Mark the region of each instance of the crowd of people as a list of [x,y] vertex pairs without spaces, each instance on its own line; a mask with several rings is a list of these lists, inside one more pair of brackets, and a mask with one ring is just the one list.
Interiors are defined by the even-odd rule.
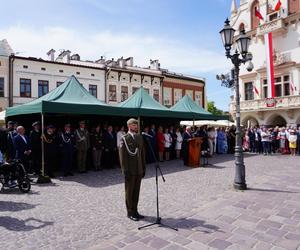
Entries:
[[[108,168],[114,168],[119,166],[119,150],[122,138],[126,133],[125,126],[118,127],[106,124],[94,126],[88,129],[84,120],[79,122],[77,128],[72,128],[71,124],[67,123],[62,126],[57,128],[52,125],[47,125],[42,137],[40,122],[33,122],[31,131],[26,131],[24,127],[12,121],[8,121],[6,130],[1,130],[0,139],[0,161],[18,159],[23,163],[27,171],[36,173],[37,175],[41,174],[42,150],[42,143],[44,147],[44,161],[45,165],[43,174],[53,177],[55,172],[61,171],[62,175],[67,176],[72,175],[76,169],[79,173],[84,173],[89,170],[99,171]],[[201,150],[207,153],[207,157],[211,157],[215,154],[234,154],[236,132],[234,126],[218,128],[204,126],[197,128],[189,127],[159,126],[153,125],[142,127],[142,135],[145,142],[146,162],[151,163],[157,161],[167,161],[175,159],[183,159],[185,166],[188,162],[188,143],[191,138],[196,137],[202,137],[202,141]],[[282,127],[269,128],[263,127],[252,127],[247,129],[243,129],[243,149],[252,153],[261,153],[266,154],[278,153],[295,155],[300,153],[300,129],[289,127],[288,128]]]
[[252,127],[244,131],[243,140],[243,147],[244,151],[248,151],[252,153],[261,153],[267,155],[278,153],[285,154],[289,154],[293,156],[300,155],[300,126],[298,129],[295,127],[281,127],[277,126],[269,128],[265,127]]

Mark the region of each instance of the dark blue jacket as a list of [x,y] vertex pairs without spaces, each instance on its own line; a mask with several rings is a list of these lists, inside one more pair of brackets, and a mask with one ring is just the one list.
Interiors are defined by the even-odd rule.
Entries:
[[24,152],[31,149],[29,138],[25,135],[24,136],[27,142],[27,144],[20,135],[16,135],[14,138],[14,142],[16,153],[15,158],[19,160],[22,160],[24,157]]

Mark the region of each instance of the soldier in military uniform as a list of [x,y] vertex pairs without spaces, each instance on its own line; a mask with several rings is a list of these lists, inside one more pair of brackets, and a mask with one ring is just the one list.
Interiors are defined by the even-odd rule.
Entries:
[[6,151],[6,160],[8,161],[13,160],[15,156],[14,139],[14,138],[17,134],[17,132],[15,128],[16,124],[15,122],[11,121],[10,120],[7,124],[7,134]]
[[49,175],[48,176],[53,178],[54,176],[54,171],[56,162],[58,145],[58,141],[56,136],[54,133],[54,127],[53,125],[49,125],[46,129],[46,133],[44,133],[43,139],[44,147],[44,151],[45,171],[45,175]]
[[31,157],[32,163],[32,167],[35,173],[35,174],[39,175],[41,170],[41,160],[42,156],[41,143],[41,139],[40,122],[38,121],[32,124],[33,129],[30,133],[31,151],[32,149]]
[[121,142],[120,151],[120,161],[122,172],[125,177],[125,190],[127,214],[128,218],[134,221],[138,221],[140,219],[145,217],[140,215],[137,208],[138,206],[140,187],[142,178],[145,176],[145,153],[144,148],[143,137],[137,133],[138,121],[134,119],[129,119],[127,122],[128,130],[128,134],[124,135]]
[[89,133],[85,128],[85,121],[80,121],[79,126],[79,128],[75,131],[76,143],[77,155],[77,159],[78,169],[79,173],[86,173],[86,164],[87,152],[90,145],[89,138]]
[[102,138],[102,134],[100,125],[97,125],[95,129],[91,135],[91,144],[93,159],[94,170],[97,171],[102,170],[101,163],[101,159],[103,147]]
[[62,157],[61,163],[61,167],[63,174],[63,176],[73,176],[72,170],[73,162],[73,157],[75,146],[75,136],[71,131],[71,127],[70,123],[66,123],[64,127],[64,131],[61,133],[59,138],[60,142],[60,146]]

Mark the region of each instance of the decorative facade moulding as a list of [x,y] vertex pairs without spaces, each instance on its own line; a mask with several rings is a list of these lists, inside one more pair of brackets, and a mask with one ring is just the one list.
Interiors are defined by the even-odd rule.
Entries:
[[[274,68],[276,70],[283,70],[287,68],[292,67],[296,65],[296,62],[292,61],[287,61],[289,62],[285,62],[281,64],[276,64]],[[266,71],[266,67],[264,67],[256,70],[258,71],[256,72],[261,73],[265,73]],[[299,66],[300,68],[300,65]]]
[[273,32],[273,33],[282,32],[286,31],[285,25],[284,24],[283,19],[276,19],[276,20],[262,24],[263,25],[258,26],[257,31],[257,36],[262,36],[268,33]]

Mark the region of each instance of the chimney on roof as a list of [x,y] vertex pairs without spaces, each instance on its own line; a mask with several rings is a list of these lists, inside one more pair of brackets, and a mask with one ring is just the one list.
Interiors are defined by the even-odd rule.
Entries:
[[131,67],[133,67],[133,57],[129,57],[125,59],[125,65]]
[[71,56],[71,60],[81,61],[80,60],[80,55],[78,54],[74,54]]
[[118,64],[120,68],[123,68],[125,64],[125,62],[123,58],[124,57],[122,57],[118,59]]
[[54,61],[55,57],[55,52],[56,52],[53,48],[47,52],[48,58],[50,61]]
[[159,60],[155,59],[157,60],[154,60],[150,59],[150,69],[155,70],[159,70],[160,69],[160,65]]

